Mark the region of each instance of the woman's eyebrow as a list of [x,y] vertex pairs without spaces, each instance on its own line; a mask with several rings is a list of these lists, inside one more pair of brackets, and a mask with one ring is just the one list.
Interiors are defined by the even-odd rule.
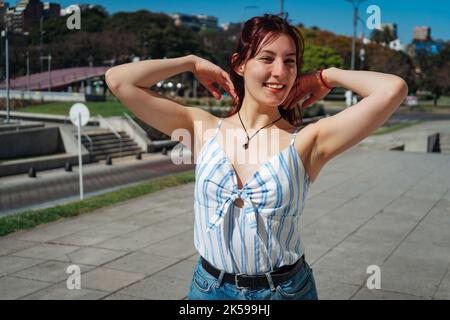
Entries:
[[[272,51],[268,50],[264,49],[266,50],[262,50],[261,53],[266,52],[271,54],[276,55],[276,53]],[[285,56],[297,55],[295,53],[290,53]]]

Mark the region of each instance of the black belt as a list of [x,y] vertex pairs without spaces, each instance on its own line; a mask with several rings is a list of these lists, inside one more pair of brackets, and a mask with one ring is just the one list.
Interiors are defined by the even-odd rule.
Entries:
[[[225,273],[223,279],[224,282],[235,284],[237,288],[249,288],[253,289],[264,288],[269,288],[270,286],[266,275],[251,275],[239,274]],[[304,260],[304,254],[297,262],[291,265],[283,266],[278,269],[274,271],[270,272],[273,284],[275,287],[279,284],[289,279],[302,267]],[[210,274],[216,278],[219,278],[221,271],[217,269],[202,257],[201,258],[201,262],[204,269]]]

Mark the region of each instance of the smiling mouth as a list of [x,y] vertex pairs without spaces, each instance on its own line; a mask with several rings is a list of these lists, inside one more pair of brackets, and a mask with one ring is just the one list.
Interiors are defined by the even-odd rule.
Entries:
[[279,92],[283,91],[283,89],[287,86],[282,84],[277,84],[263,83],[263,86],[269,90],[269,91],[274,92]]

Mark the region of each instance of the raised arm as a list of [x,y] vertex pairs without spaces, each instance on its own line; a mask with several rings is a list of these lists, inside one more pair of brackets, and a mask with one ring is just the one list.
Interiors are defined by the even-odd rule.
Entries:
[[315,150],[318,160],[323,164],[344,151],[355,145],[371,134],[375,130],[384,124],[389,117],[393,114],[405,98],[408,92],[408,87],[405,81],[401,78],[395,75],[369,71],[356,71],[344,70],[336,68],[330,68],[323,71],[323,79],[329,86],[334,87],[339,86],[354,91],[364,98],[356,104],[344,110],[333,116],[320,119],[317,123],[318,131]]
[[234,89],[230,88],[230,84],[227,73],[217,66],[202,58],[192,55],[168,59],[159,59],[134,62],[116,66],[108,70],[104,76],[111,92],[135,115],[154,128],[170,136],[175,129],[187,129],[191,135],[191,146],[193,146],[194,130],[194,120],[203,120],[214,116],[199,108],[187,107],[148,89],[158,82],[183,72],[192,72],[207,89],[213,93],[216,98],[220,98],[220,91],[211,84],[216,83],[234,95]]

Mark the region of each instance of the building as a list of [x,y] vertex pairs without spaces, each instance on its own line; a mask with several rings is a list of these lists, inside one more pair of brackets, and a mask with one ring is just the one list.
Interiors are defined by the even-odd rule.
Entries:
[[9,6],[8,2],[0,1],[0,24],[2,27],[2,29],[5,24],[7,11],[7,10]]
[[419,27],[415,27],[414,29],[413,38],[413,42],[414,40],[419,41],[427,41],[431,40],[431,28],[427,26],[421,26]]
[[413,57],[417,56],[418,52],[425,52],[432,55],[439,53],[439,52],[443,46],[443,43],[439,41],[434,41],[431,36],[431,28],[427,26],[419,26],[414,28],[413,41],[409,49],[409,54]]
[[380,26],[381,29],[384,30],[389,30],[392,35],[394,40],[397,39],[398,39],[397,28],[397,24],[393,23],[381,23]]
[[180,26],[185,26],[189,28],[194,31],[199,31],[203,29],[214,29],[218,30],[221,29],[218,24],[218,20],[215,16],[199,15],[191,15],[185,14],[178,13],[170,15],[174,21],[175,26],[179,27]]
[[8,8],[6,15],[6,20],[10,28],[11,32],[19,34],[28,34],[34,27],[38,26],[42,18],[54,16],[59,16],[60,12],[60,5],[55,3],[50,3],[48,2],[43,4],[40,0],[22,0],[14,7]]

